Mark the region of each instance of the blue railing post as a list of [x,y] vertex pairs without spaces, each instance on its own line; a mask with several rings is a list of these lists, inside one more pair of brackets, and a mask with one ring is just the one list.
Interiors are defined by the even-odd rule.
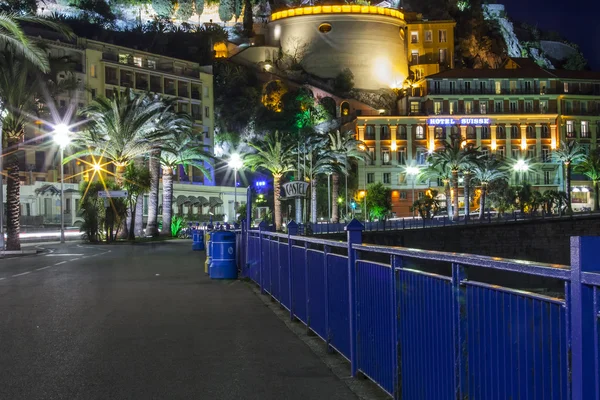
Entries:
[[325,332],[326,348],[327,352],[331,352],[330,342],[329,319],[329,299],[328,276],[328,255],[330,251],[330,247],[324,244],[323,253],[323,267],[324,275],[323,273],[324,285],[324,295],[325,303],[324,307],[325,315]]
[[468,378],[467,373],[468,365],[467,342],[466,344],[467,333],[466,296],[466,289],[460,284],[466,277],[466,272],[464,267],[460,264],[452,263],[452,280],[453,302],[452,307],[454,354],[454,371],[455,381],[454,386],[455,394],[454,398],[459,399],[467,398]]
[[349,317],[350,339],[350,350],[351,372],[351,376],[356,377],[358,370],[357,343],[357,328],[356,305],[356,268],[355,264],[356,258],[356,252],[353,248],[353,245],[358,244],[362,244],[362,232],[364,227],[358,220],[354,219],[345,227],[347,233],[348,255],[348,266],[349,302]]
[[292,262],[293,258],[292,254],[293,250],[293,241],[292,236],[298,235],[298,224],[293,220],[288,223],[288,283],[290,311],[290,320],[294,320],[294,311],[293,290],[292,292],[293,284],[293,266]]
[[396,270],[402,268],[403,264],[403,259],[401,256],[393,255],[391,257],[391,278],[390,282],[391,286],[391,299],[392,321],[393,337],[393,350],[392,350],[394,366],[393,397],[395,400],[399,400],[401,397],[400,389],[401,385],[401,356],[399,342],[398,325],[400,313],[398,298],[396,276]]
[[598,398],[597,385],[594,371],[596,370],[595,361],[598,356],[597,342],[595,338],[595,328],[598,322],[598,312],[594,294],[594,289],[590,286],[582,283],[583,272],[600,272],[600,263],[598,263],[598,250],[600,246],[600,237],[586,237],[571,237],[571,288],[570,303],[571,321],[570,327],[571,351],[571,369],[572,399],[587,399]]
[[263,243],[264,239],[263,232],[269,227],[265,221],[261,221],[259,225],[259,278],[261,294],[265,293],[264,287],[263,274],[263,264],[264,260],[263,253]]
[[310,329],[311,323],[310,307],[309,284],[308,258],[308,242],[304,241],[304,264],[303,269],[304,267],[305,281],[305,292],[306,326],[306,333],[310,335],[312,334]]

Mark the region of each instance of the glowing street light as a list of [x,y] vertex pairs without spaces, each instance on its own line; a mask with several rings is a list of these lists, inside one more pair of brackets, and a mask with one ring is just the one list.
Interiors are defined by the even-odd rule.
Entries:
[[[405,170],[408,175],[413,177],[412,182],[412,200],[414,204],[415,198],[415,183],[416,177],[419,173],[420,171],[419,167],[413,166],[407,166]],[[413,219],[415,215],[415,211],[413,207]]]
[[523,182],[525,181],[524,177],[526,176],[523,174],[529,170],[529,166],[525,160],[521,159],[519,159],[513,167],[514,170],[518,173],[520,172],[522,175],[522,180]]
[[233,153],[230,157],[228,164],[228,166],[234,170],[234,219],[238,218],[237,217],[237,176],[238,170],[243,167],[243,160],[238,153]]
[[70,134],[71,136],[71,132],[68,126],[64,124],[59,124],[55,126],[54,133],[53,137],[55,142],[59,146],[60,150],[60,160],[61,182],[61,196],[60,209],[61,217],[60,242],[65,244],[64,219],[64,164],[63,166],[64,158],[64,149],[68,146],[71,141]]

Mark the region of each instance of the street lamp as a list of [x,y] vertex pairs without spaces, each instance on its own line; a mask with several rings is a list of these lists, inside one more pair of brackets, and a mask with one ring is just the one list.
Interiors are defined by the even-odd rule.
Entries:
[[236,153],[232,153],[230,157],[228,164],[228,166],[234,170],[234,221],[237,217],[237,171],[243,167],[243,161],[240,155]]
[[71,132],[68,126],[64,124],[59,124],[55,126],[54,133],[53,137],[55,142],[59,146],[60,150],[60,161],[61,183],[61,188],[60,190],[61,194],[60,209],[61,217],[60,242],[65,244],[64,219],[64,164],[63,166],[64,158],[64,149],[67,147],[71,140],[70,136]]
[[4,223],[3,190],[3,174],[2,176],[3,168],[3,122],[8,113],[8,110],[1,108],[2,104],[0,102],[0,251],[4,250],[4,231],[3,227]]
[[525,181],[524,177],[524,173],[528,171],[529,169],[529,167],[525,160],[521,159],[519,159],[513,167],[513,168],[517,173],[520,172],[522,176],[521,177],[523,182]]
[[365,170],[364,192],[365,193],[364,198],[364,211],[365,223],[367,220],[367,201],[366,196],[367,190],[366,192],[367,186],[367,156],[368,158],[367,148],[364,144],[360,144],[358,147],[360,150],[365,152],[364,162]]
[[[419,174],[420,170],[418,167],[414,166],[409,166],[407,167],[406,168],[406,173],[410,176],[412,176],[412,199],[414,205],[415,199],[415,184],[416,176]],[[415,216],[415,211],[413,206],[413,219]]]

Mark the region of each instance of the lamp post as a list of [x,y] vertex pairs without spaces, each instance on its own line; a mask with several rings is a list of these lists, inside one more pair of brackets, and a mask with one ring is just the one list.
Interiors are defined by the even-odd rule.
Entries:
[[362,144],[358,146],[360,150],[365,152],[364,163],[365,171],[364,192],[364,209],[365,223],[367,220],[367,201],[366,197],[367,191],[367,157],[369,157],[367,151],[367,147],[363,144]]
[[228,164],[230,168],[234,169],[234,222],[237,217],[237,176],[238,170],[243,167],[243,161],[240,155],[234,152],[230,157]]
[[529,167],[526,161],[522,159],[519,159],[513,167],[513,168],[518,174],[520,171],[523,184],[525,181],[525,175],[524,175],[529,169]]
[[1,103],[0,105],[0,251],[4,250],[4,227],[3,229],[4,222],[3,189],[3,174],[2,176],[3,168],[3,123],[4,119],[8,113],[6,109],[1,109]]
[[54,140],[58,145],[60,149],[60,163],[61,185],[60,190],[61,194],[60,207],[61,218],[60,239],[60,243],[65,243],[64,220],[64,164],[63,166],[64,158],[64,150],[66,146],[70,143],[70,135],[71,133],[68,126],[64,124],[60,124],[55,126],[54,135]]
[[[406,173],[411,176],[412,176],[412,198],[413,204],[414,206],[415,198],[415,183],[416,177],[419,173],[420,169],[418,167],[414,166],[409,166],[407,167],[406,168]],[[413,206],[413,219],[415,216],[415,211]]]

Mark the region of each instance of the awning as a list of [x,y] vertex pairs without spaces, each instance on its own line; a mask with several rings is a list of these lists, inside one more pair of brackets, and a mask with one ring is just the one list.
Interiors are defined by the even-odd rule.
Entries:
[[209,201],[210,207],[213,207],[218,206],[223,204],[223,201],[218,197],[210,197]]
[[188,200],[188,197],[183,195],[179,195],[176,200],[176,204],[179,206],[180,206],[184,205]]
[[194,196],[188,196],[188,205],[195,206],[195,205],[199,205],[200,202],[198,198]]
[[197,199],[198,199],[201,206],[206,206],[210,204],[209,200],[202,196],[198,196]]

